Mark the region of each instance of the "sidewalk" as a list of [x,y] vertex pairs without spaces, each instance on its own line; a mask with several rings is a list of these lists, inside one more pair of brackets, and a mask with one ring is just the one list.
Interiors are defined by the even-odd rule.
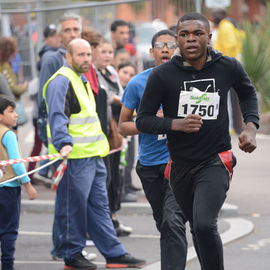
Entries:
[[[28,200],[27,194],[22,189],[22,199],[21,210],[23,211],[35,213],[54,213],[54,204],[55,196],[56,192],[42,185],[34,185],[38,192],[38,198],[32,201]],[[147,214],[151,215],[152,213],[151,207],[145,197],[143,190],[137,192],[138,197],[138,201],[135,203],[121,203],[121,209],[119,212],[120,215],[131,214],[131,213],[136,214]],[[225,203],[222,208],[220,215],[220,217],[226,218],[227,217],[236,217],[238,214],[238,207],[236,206]],[[136,179],[135,181],[136,187],[141,187],[138,182],[140,180]]]

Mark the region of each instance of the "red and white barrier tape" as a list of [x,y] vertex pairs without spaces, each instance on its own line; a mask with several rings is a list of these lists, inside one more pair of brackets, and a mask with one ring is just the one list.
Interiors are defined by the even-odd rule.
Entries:
[[53,176],[53,182],[52,189],[55,190],[56,190],[59,183],[62,178],[62,177],[67,166],[67,159],[64,159],[58,167]]
[[51,165],[60,159],[60,157],[57,158],[47,163],[42,166],[31,171],[27,172],[26,173],[12,178],[2,182],[0,182],[1,185],[6,183],[11,182],[15,180],[19,179],[30,174],[37,172],[37,171],[42,169],[46,167]]
[[[20,163],[36,162],[48,159],[56,158],[60,158],[64,156],[63,155],[59,153],[60,154],[50,154],[38,156],[29,157],[18,159],[4,160],[0,161],[0,166],[10,165]],[[109,153],[110,154],[123,150],[123,149],[126,145],[128,141],[127,139],[124,139],[122,144],[119,148],[111,150]]]
[[55,158],[59,158],[63,157],[62,154],[47,154],[49,155],[36,156],[24,158],[18,159],[4,160],[0,161],[0,166],[10,165],[19,163],[34,162],[35,162],[48,159]]
[[[1,184],[7,183],[18,179],[25,176],[33,173],[52,164],[57,161],[61,158],[63,157],[63,155],[59,153],[60,154],[50,154],[38,156],[29,157],[18,159],[4,160],[0,161],[0,166],[12,165],[13,164],[23,163],[36,162],[40,161],[54,158],[55,159],[42,166],[33,170],[22,175],[17,176],[7,180],[0,183]],[[60,164],[55,173],[53,177],[53,183],[52,187],[55,191],[57,187],[57,186],[61,179],[67,166],[67,161],[65,158],[64,161]],[[122,150],[125,148],[128,141],[128,139],[124,139],[122,144],[119,148],[111,150],[109,153],[109,155]]]

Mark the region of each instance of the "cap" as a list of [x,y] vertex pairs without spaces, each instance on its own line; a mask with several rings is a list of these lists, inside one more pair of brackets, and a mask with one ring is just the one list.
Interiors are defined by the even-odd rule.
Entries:
[[56,25],[54,24],[49,24],[51,25],[46,26],[43,33],[44,37],[45,38],[46,38],[55,34],[56,32]]

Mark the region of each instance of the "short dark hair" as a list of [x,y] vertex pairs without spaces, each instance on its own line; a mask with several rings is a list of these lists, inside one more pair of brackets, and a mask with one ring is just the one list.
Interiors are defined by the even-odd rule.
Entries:
[[56,32],[56,25],[54,24],[48,24],[50,25],[46,26],[43,32],[44,38],[48,38],[49,36],[53,36]]
[[176,38],[175,33],[168,29],[163,29],[165,30],[162,30],[158,32],[152,37],[152,41],[151,42],[152,48],[154,48],[155,43],[158,37],[165,35],[169,35],[175,38]]
[[117,27],[122,26],[128,26],[129,28],[129,23],[123,20],[119,20],[121,19],[113,21],[110,27],[111,32],[115,32],[117,29]]
[[209,33],[210,31],[210,24],[208,20],[205,16],[200,13],[194,12],[189,12],[191,13],[187,13],[181,17],[178,21],[177,26],[177,31],[179,27],[182,22],[190,20],[197,20],[202,21],[205,25],[206,28]]
[[128,53],[128,51],[124,48],[117,48],[114,52],[114,57],[118,56],[119,54]]
[[4,110],[9,106],[10,106],[14,108],[16,107],[16,104],[13,98],[9,96],[1,94],[0,95],[0,114],[3,114]]
[[125,61],[121,63],[120,63],[117,68],[119,69],[117,70],[119,70],[126,67],[130,66],[134,68],[136,74],[137,72],[137,68],[135,64],[130,61]]

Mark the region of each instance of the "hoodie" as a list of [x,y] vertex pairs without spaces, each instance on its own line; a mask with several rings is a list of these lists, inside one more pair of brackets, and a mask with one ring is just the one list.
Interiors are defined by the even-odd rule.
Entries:
[[[256,91],[249,78],[239,61],[234,58],[224,56],[220,53],[209,48],[207,60],[203,68],[199,71],[195,69],[183,59],[180,53],[173,56],[171,60],[153,69],[149,77],[140,106],[136,121],[137,129],[143,133],[158,134],[162,134],[167,133],[168,143],[168,147],[171,157],[174,162],[200,162],[217,154],[231,149],[231,140],[228,128],[229,124],[227,106],[227,100],[228,92],[231,88],[235,89],[239,99],[241,109],[245,123],[252,122],[259,128],[259,117]],[[180,96],[180,92],[195,90],[203,95],[206,93],[215,93],[219,97],[216,119],[203,119],[203,124],[199,132],[193,133],[187,133],[179,131],[172,131],[171,126],[172,120],[178,118],[185,118],[179,113],[184,108]],[[163,106],[164,118],[156,117],[156,113],[161,104]],[[205,108],[199,105],[195,114],[205,115]],[[209,109],[209,105],[207,113],[213,116],[213,111]]]
[[42,62],[42,58],[46,53],[50,52],[54,52],[58,50],[58,48],[52,47],[45,44],[44,47],[43,45],[38,54],[38,55],[40,59],[37,63],[37,70],[40,71],[41,69]]

